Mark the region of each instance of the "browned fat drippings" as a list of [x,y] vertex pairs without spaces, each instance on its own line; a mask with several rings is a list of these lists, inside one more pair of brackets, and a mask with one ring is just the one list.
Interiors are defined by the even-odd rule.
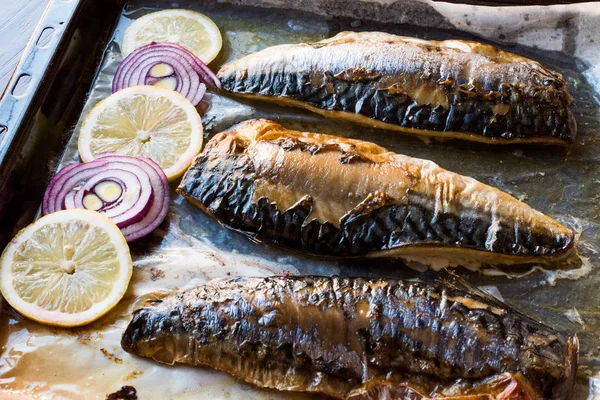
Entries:
[[[322,222],[328,221],[336,225],[342,217],[350,212],[371,196],[379,192],[385,194],[387,199],[386,203],[406,201],[406,194],[415,181],[418,170],[412,168],[408,163],[402,165],[385,149],[370,143],[322,135],[287,130],[275,123],[262,121],[252,121],[245,125],[252,128],[239,130],[256,168],[258,177],[254,194],[254,201],[264,196],[276,202],[279,209],[284,211],[309,196],[313,207],[311,218],[315,218]],[[248,143],[248,137],[252,137],[253,143]]]
[[537,346],[550,346],[550,345],[558,340],[558,337],[555,335],[545,335],[533,334],[528,337],[528,340],[532,343]]
[[[443,86],[434,82],[419,79],[419,77],[411,74],[404,74],[388,75],[382,76],[382,72],[362,67],[353,67],[344,70],[335,75],[335,78],[353,83],[367,81],[374,81],[375,87],[381,90],[385,90],[390,94],[397,94],[406,95],[413,101],[419,105],[428,105],[433,108],[440,106],[449,109],[449,102],[446,90]],[[319,87],[323,83],[322,77],[317,75],[313,77],[312,86]]]
[[453,297],[447,297],[448,301],[458,302],[462,304],[466,307],[470,309],[475,309],[488,310],[493,313],[497,315],[505,315],[506,311],[496,307],[494,307],[473,299],[461,296],[455,296]]
[[389,86],[385,87],[388,93],[393,95],[397,94],[408,95],[407,91],[404,88],[401,84],[396,82],[397,83],[393,83]]
[[281,301],[265,296],[265,292],[256,292],[252,297],[251,303],[259,310],[259,314],[269,316],[269,324],[275,326],[296,326],[304,332],[315,332],[319,337],[318,342],[322,344],[323,349],[337,349],[340,345],[355,353],[358,363],[364,350],[358,334],[358,330],[369,328],[370,324],[370,302],[366,299],[360,299],[354,306],[354,312],[346,312],[336,304],[329,304],[325,299],[319,304],[311,304],[300,296],[284,293]]
[[493,113],[499,115],[504,115],[509,112],[510,106],[506,104],[497,104],[491,107]]
[[355,67],[344,70],[335,75],[336,78],[347,81],[352,82],[371,81],[377,79],[381,77],[381,72],[363,67]]
[[312,200],[312,212],[310,216],[322,222],[328,221],[338,226],[340,219],[360,204],[371,194],[379,191],[398,202],[406,201],[407,192],[413,184],[414,180],[410,174],[389,163],[356,162],[344,163],[342,151],[336,150],[318,152],[314,154],[297,149],[289,151],[274,143],[261,141],[249,150],[259,176],[256,182],[254,201],[264,196],[276,202],[278,208],[283,211],[291,207],[308,195]]
[[395,75],[387,75],[381,79],[376,83],[376,87],[381,90],[385,90],[390,94],[400,94],[406,95],[413,101],[419,105],[428,105],[433,108],[440,106],[448,110],[450,106],[447,92],[445,85],[421,79],[417,76],[405,74],[399,74]]
[[123,360],[120,358],[115,356],[115,354],[110,352],[106,349],[105,348],[101,348],[100,350],[105,357],[110,360],[113,361],[118,364],[122,364]]
[[151,355],[149,356],[155,360],[162,363],[170,365],[174,364],[177,360],[175,356],[170,350],[163,347],[161,347],[155,352]]
[[123,380],[126,381],[132,380],[135,379],[140,376],[145,372],[141,370],[134,370],[128,374],[124,376],[123,375]]
[[150,277],[152,281],[156,281],[160,279],[165,277],[165,272],[162,270],[155,267],[151,267],[153,268],[150,268]]
[[434,108],[440,106],[446,109],[449,109],[449,102],[447,96],[446,91],[438,86],[426,85],[422,84],[406,90],[409,97],[419,105],[428,105]]
[[[448,110],[450,106],[446,86],[453,85],[452,81],[441,83],[424,79],[420,75],[402,73],[383,76],[375,82],[375,87],[380,90],[384,90],[393,95],[395,94],[406,95],[413,101],[419,105],[428,105],[433,108],[441,106]],[[336,77],[341,75],[339,73]]]
[[441,392],[437,388],[431,393],[426,389],[413,382],[409,382],[402,374],[392,374],[376,377],[368,381],[361,387],[351,391],[345,400],[365,400],[385,398],[392,399],[417,398],[427,400],[433,399],[456,400],[540,400],[538,396],[522,374],[503,373],[481,381],[471,387],[465,388],[464,385],[458,384],[453,388],[444,388]]

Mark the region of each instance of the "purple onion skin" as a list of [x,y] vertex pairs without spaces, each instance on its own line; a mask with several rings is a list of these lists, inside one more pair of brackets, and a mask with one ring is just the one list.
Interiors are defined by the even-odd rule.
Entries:
[[82,163],[73,163],[68,165],[62,169],[51,179],[49,183],[46,191],[43,198],[42,205],[42,214],[45,215],[59,210],[53,210],[53,206],[50,205],[51,201],[51,194],[49,189],[55,185],[57,181],[67,173],[81,164]]
[[135,50],[125,58],[118,68],[113,80],[112,91],[114,93],[121,89],[133,86],[145,85],[158,79],[149,75],[152,67],[159,64],[166,64],[172,67],[174,71],[170,76],[178,80],[175,90],[184,96],[195,106],[199,104],[207,87],[212,89],[221,87],[220,81],[212,71],[199,59],[192,53],[178,44],[166,42],[157,43],[153,42]]

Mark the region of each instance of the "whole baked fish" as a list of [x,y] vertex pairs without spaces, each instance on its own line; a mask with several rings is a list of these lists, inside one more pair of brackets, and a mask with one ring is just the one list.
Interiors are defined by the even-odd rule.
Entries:
[[460,260],[475,259],[490,263],[517,263],[552,259],[565,254],[573,245],[573,232],[560,224],[507,194],[477,181],[445,170],[432,162],[393,153],[372,143],[326,135],[289,130],[274,122],[266,120],[245,121],[231,131],[218,134],[210,140],[185,175],[178,189],[187,199],[225,225],[248,234],[258,240],[271,242],[309,253],[341,257],[364,256],[434,256]]
[[136,311],[122,338],[122,347],[128,352],[168,364],[179,363],[209,366],[261,387],[323,394],[340,399],[430,399],[509,400],[568,399],[572,390],[578,347],[577,339],[547,327],[521,314],[482,292],[441,282],[432,285],[387,279],[308,277],[241,278],[213,283],[189,291],[179,292]]
[[560,74],[546,69],[535,61],[479,43],[459,40],[430,41],[378,32],[342,32],[334,37],[314,43],[278,45],[250,55],[222,67],[218,74],[224,89],[234,94],[274,101],[286,105],[303,107],[326,116],[342,118],[352,122],[426,136],[463,139],[489,143],[539,143],[564,144],[572,142],[576,130],[566,83]]

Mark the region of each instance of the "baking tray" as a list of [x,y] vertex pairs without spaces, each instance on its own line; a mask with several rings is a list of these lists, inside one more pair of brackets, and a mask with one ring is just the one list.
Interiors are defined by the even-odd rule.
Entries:
[[[481,7],[502,2],[473,1],[478,6],[414,0],[381,1],[373,0],[334,1],[298,0],[166,1],[56,0],[51,3],[35,33],[0,103],[0,247],[35,218],[47,181],[61,166],[77,159],[76,136],[81,115],[110,92],[111,77],[121,59],[119,45],[123,32],[132,20],[148,12],[165,8],[190,8],[213,17],[224,35],[224,49],[211,68],[273,44],[317,40],[344,30],[378,30],[430,39],[468,39],[482,41],[533,58],[562,73],[570,85],[579,132],[574,145],[568,148],[524,146],[497,147],[459,142],[427,143],[410,136],[367,129],[325,119],[303,111],[237,100],[209,93],[210,108],[204,116],[205,138],[242,120],[257,117],[275,118],[288,127],[327,132],[374,141],[394,151],[435,161],[443,167],[470,176],[508,192],[577,231],[579,242],[575,256],[559,265],[483,269],[484,273],[457,266],[456,272],[524,312],[551,325],[578,334],[581,340],[580,364],[575,399],[592,397],[600,367],[600,280],[598,252],[600,248],[600,127],[599,85],[600,43],[600,4],[590,3],[542,7]],[[141,399],[229,398],[304,399],[317,397],[258,390],[210,369],[181,366],[168,367],[128,355],[119,348],[120,335],[132,310],[144,300],[180,287],[192,287],[214,278],[242,275],[305,274],[386,276],[432,280],[440,273],[414,263],[395,260],[366,260],[334,261],[288,253],[281,249],[256,243],[225,229],[174,193],[168,219],[148,240],[132,245],[135,269],[129,291],[116,309],[91,326],[75,329],[56,329],[25,320],[4,304],[0,313],[0,391],[27,398],[103,398],[123,385],[135,386]],[[526,4],[547,4],[542,0]],[[435,260],[439,268],[445,260]]]

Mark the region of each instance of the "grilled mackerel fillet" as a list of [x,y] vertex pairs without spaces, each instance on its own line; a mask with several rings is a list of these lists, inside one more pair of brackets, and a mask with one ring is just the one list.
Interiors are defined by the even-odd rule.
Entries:
[[364,256],[443,256],[453,259],[476,259],[491,263],[507,263],[541,261],[564,255],[573,245],[573,233],[555,221],[505,193],[472,179],[444,170],[432,162],[393,153],[372,143],[326,135],[289,130],[274,122],[266,120],[245,121],[231,131],[218,134],[210,140],[185,175],[178,189],[188,200],[227,226],[246,233],[257,240],[275,243],[309,253],[341,257]]
[[261,387],[325,394],[337,399],[467,399],[471,400],[568,399],[572,389],[578,348],[577,339],[547,327],[517,312],[483,292],[442,282],[432,285],[396,280],[308,276],[303,277],[240,278],[213,283],[189,291],[179,292],[136,311],[122,338],[122,347],[128,352],[168,364],[177,363],[209,366]]
[[274,101],[286,105],[303,107],[326,116],[337,117],[357,123],[426,136],[463,139],[489,143],[510,143],[514,142],[564,144],[572,142],[576,127],[570,108],[570,98],[565,81],[560,74],[546,69],[535,61],[479,43],[459,40],[429,41],[377,32],[342,32],[332,38],[313,43],[274,46],[225,65],[218,73],[223,89],[234,94]]

